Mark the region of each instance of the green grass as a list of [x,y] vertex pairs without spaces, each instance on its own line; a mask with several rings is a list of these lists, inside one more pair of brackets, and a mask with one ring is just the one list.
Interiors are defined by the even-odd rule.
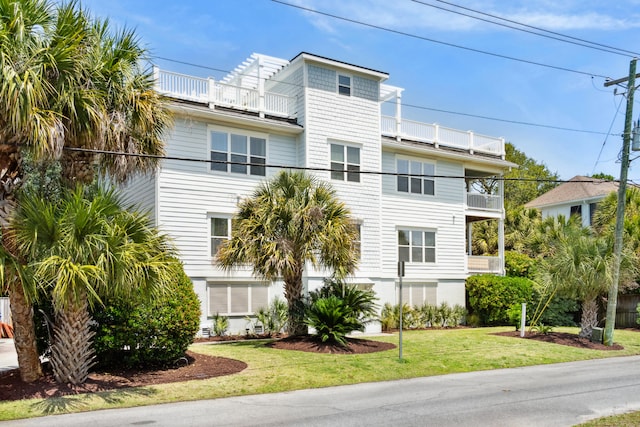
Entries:
[[[248,364],[248,368],[234,375],[203,380],[47,399],[0,402],[0,420],[6,420],[50,414],[193,400],[251,394],[277,392],[367,382],[391,380],[472,371],[514,367],[640,354],[640,333],[621,330],[615,332],[615,341],[626,348],[620,351],[597,351],[563,346],[536,341],[497,336],[492,333],[513,329],[504,328],[408,331],[403,334],[403,364],[398,359],[398,349],[362,355],[345,355],[319,354],[273,349],[264,346],[264,342],[244,342],[220,345],[195,345],[190,348],[196,352],[241,360]],[[375,337],[371,339],[397,343],[397,335]],[[555,328],[556,331],[578,333],[577,328]]]
[[640,412],[634,412],[626,414],[601,418],[584,423],[579,425],[579,427],[636,427],[640,425]]

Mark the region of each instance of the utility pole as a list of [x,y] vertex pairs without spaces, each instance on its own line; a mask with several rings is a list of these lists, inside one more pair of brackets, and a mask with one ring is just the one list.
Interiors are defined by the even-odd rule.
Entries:
[[629,77],[607,82],[605,83],[605,87],[628,81],[627,88],[627,101],[623,139],[623,145],[621,163],[621,168],[618,193],[615,231],[614,250],[614,264],[612,278],[612,282],[609,288],[606,315],[606,320],[604,334],[604,344],[608,346],[613,345],[613,339],[615,323],[620,273],[621,256],[623,244],[624,217],[625,211],[626,191],[629,163],[629,157],[632,126],[633,104],[635,87],[636,69],[636,58],[631,60],[629,70]]

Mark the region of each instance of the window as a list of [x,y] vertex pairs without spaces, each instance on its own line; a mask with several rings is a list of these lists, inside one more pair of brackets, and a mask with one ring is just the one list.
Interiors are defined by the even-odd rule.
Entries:
[[581,218],[582,205],[575,205],[570,207],[570,216],[574,216],[575,215],[579,217],[577,218]]
[[[266,152],[266,139],[252,136],[216,131],[210,131],[210,159],[220,163],[211,163],[210,167],[212,171],[218,171],[261,176],[265,176]],[[251,163],[250,167],[245,163]]]
[[589,207],[589,211],[590,219],[589,225],[591,225],[593,224],[596,211],[597,211],[598,205],[597,203],[590,203]]
[[210,222],[210,236],[211,256],[215,257],[219,248],[222,243],[230,238],[231,226],[230,228],[231,219],[229,218],[211,217]]
[[435,231],[400,229],[398,231],[398,260],[415,263],[435,263],[436,259],[436,235]]
[[397,191],[411,193],[415,194],[434,195],[435,189],[435,164],[423,162],[397,159],[397,174],[404,174],[412,176],[397,176]]
[[345,174],[346,176],[346,180],[352,182],[360,182],[360,150],[358,147],[348,146],[340,144],[330,144],[331,156],[331,178],[335,180],[345,180]]
[[209,284],[208,289],[208,316],[212,316],[216,314],[231,315],[245,315],[255,313],[259,308],[268,306],[268,286],[260,284]]
[[433,283],[403,283],[402,295],[403,303],[412,307],[427,304],[435,305],[437,300],[437,284]]
[[346,75],[343,75],[339,74],[338,77],[338,93],[342,95],[349,96],[351,95],[351,77]]
[[352,246],[354,251],[357,255],[357,259],[360,260],[361,258],[361,227],[362,227],[360,223],[354,222],[354,227],[356,231],[356,237],[354,241],[352,242]]

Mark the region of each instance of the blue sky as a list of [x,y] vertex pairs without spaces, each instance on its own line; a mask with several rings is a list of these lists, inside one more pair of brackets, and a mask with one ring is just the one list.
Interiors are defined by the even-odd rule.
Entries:
[[[403,87],[403,117],[504,138],[563,178],[603,171],[619,178],[620,166],[617,160],[621,147],[626,98],[603,86],[605,75],[614,79],[628,75],[631,53],[620,55],[561,42],[498,26],[427,6],[431,4],[464,12],[437,0],[325,0],[282,0],[296,5],[441,42],[582,72],[587,75],[510,60],[340,20],[268,0],[85,0],[81,3],[99,17],[109,17],[114,25],[135,28],[161,68],[196,75],[220,78],[239,64],[253,52],[289,59],[303,51],[390,73],[388,84]],[[621,49],[640,52],[640,0],[610,2],[583,0],[451,0],[452,3],[556,32]],[[512,121],[587,131],[575,132],[477,118],[469,115],[484,116]],[[639,160],[631,164],[630,179],[640,182]],[[636,96],[634,120],[640,116],[640,97]],[[193,67],[165,60],[158,57],[195,64],[208,68]],[[437,112],[432,109],[444,110],[461,114]],[[613,135],[605,136],[610,127]]]

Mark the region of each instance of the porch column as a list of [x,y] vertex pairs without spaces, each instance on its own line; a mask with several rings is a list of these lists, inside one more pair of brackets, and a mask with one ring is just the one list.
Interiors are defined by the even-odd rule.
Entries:
[[467,251],[467,255],[470,256],[472,255],[472,248],[473,228],[473,224],[474,223],[470,222],[467,225],[467,234],[468,234],[467,238],[468,246]]
[[401,123],[402,121],[401,110],[401,92],[400,90],[396,90],[396,112],[395,116],[396,124],[396,140],[400,142],[402,129]]
[[258,56],[257,76],[258,82],[258,88],[259,98],[258,103],[259,117],[264,119],[265,115],[265,95],[264,80],[262,75],[263,73],[263,61],[261,56]]
[[505,274],[505,262],[504,258],[505,254],[505,246],[504,225],[505,219],[504,196],[504,182],[501,178],[498,183],[498,193],[500,197],[501,216],[498,222],[498,251],[500,268],[500,274],[504,276]]

